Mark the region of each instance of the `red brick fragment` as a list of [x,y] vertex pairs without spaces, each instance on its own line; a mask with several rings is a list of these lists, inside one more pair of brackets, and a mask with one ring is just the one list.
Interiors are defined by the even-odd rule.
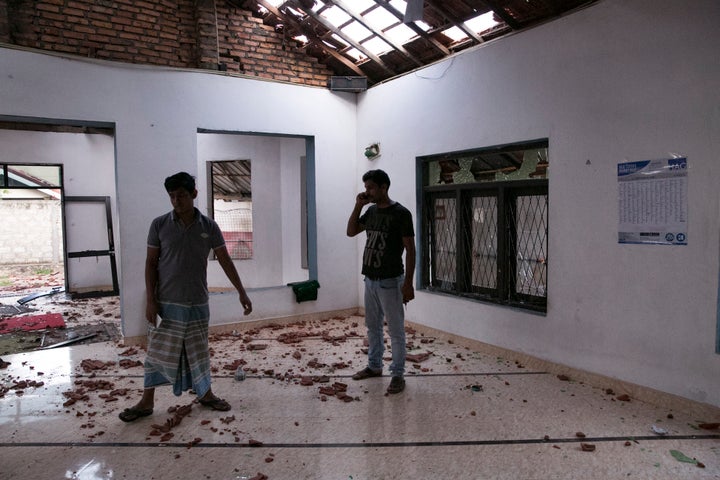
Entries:
[[334,396],[336,392],[334,388],[328,387],[320,387],[319,390],[320,395]]
[[432,352],[423,352],[425,353],[411,354],[406,355],[406,360],[410,362],[416,363],[420,363],[428,359],[432,354]]

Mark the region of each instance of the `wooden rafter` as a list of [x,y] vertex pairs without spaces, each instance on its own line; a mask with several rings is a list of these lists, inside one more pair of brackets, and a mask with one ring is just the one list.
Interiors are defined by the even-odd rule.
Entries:
[[435,11],[439,13],[451,23],[462,31],[477,43],[483,43],[484,41],[481,36],[474,32],[465,25],[463,20],[457,18],[445,9],[440,3],[433,0],[425,0],[426,4]]
[[311,9],[308,9],[297,3],[294,7],[299,9],[329,30],[339,37],[344,41],[364,54],[368,58],[378,65],[388,74],[392,76],[398,74],[390,68],[376,55],[371,52],[358,42],[345,35],[338,29],[324,18]]
[[348,4],[341,0],[329,0],[327,2],[335,5],[340,8],[353,18],[356,21],[375,35],[380,38],[395,50],[418,66],[422,66],[424,64],[409,52],[401,45],[399,45],[390,39],[382,32],[376,29],[367,23],[364,18],[353,11]]
[[[452,53],[445,46],[424,31],[413,22],[411,22],[406,25],[413,30],[416,34],[425,40],[444,56],[450,55]],[[404,19],[404,14],[395,9],[390,3],[389,0],[374,0],[382,6],[402,22]]]
[[518,22],[502,8],[497,0],[483,0],[501,20],[513,30],[519,30],[520,26]]
[[365,76],[365,73],[353,62],[333,49],[327,46],[311,29],[305,28],[298,22],[283,14],[265,0],[253,0],[261,5],[278,18],[289,22],[292,27],[306,36],[312,45],[320,48],[354,72],[361,76]]

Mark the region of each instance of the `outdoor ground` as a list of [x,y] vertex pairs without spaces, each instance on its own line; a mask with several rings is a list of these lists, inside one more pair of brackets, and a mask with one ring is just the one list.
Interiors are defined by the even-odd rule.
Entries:
[[[19,317],[26,318],[25,326],[32,324],[42,325],[36,321],[38,315],[55,314],[62,315],[65,327],[44,328],[32,330],[13,329],[7,333],[0,334],[0,356],[52,347],[61,343],[71,341],[75,344],[83,344],[120,339],[120,306],[119,297],[111,296],[87,299],[73,299],[64,292],[64,280],[62,266],[34,265],[36,266],[0,266],[0,332],[9,318]],[[34,294],[53,292],[55,288],[55,293],[38,297],[25,303],[17,301]]]

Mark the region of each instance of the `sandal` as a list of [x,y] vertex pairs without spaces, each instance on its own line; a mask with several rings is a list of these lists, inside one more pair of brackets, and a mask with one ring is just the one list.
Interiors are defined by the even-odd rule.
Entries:
[[208,400],[204,400],[200,399],[198,400],[201,405],[219,411],[228,411],[231,409],[231,405],[223,399],[216,397],[211,398],[213,399]]
[[127,408],[119,414],[119,418],[124,422],[132,422],[142,417],[150,416],[153,412],[153,408],[143,409],[139,409],[135,407]]

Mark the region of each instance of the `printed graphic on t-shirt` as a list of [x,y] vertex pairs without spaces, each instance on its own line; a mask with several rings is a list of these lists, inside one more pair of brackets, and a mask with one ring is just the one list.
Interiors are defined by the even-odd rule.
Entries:
[[366,226],[367,236],[363,259],[363,264],[373,268],[380,268],[382,265],[382,258],[387,247],[387,243],[392,217],[389,215],[381,215],[377,214],[370,217]]

